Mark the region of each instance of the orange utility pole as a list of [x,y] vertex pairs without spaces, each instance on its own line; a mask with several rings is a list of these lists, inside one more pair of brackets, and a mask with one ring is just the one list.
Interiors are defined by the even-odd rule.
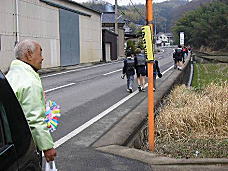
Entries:
[[[148,139],[149,143],[149,149],[150,151],[154,151],[155,145],[155,138],[154,131],[155,133],[154,116],[154,100],[153,81],[154,83],[153,76],[153,60],[149,60],[147,64],[148,70],[148,131],[149,135]],[[153,46],[153,4],[152,0],[146,0],[146,15],[147,25],[149,25],[151,29],[152,45]],[[152,48],[153,51],[153,47]]]

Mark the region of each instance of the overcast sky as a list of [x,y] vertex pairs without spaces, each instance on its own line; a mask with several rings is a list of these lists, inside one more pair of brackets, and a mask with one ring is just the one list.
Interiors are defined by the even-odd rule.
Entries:
[[[130,0],[121,0],[117,0],[119,6],[120,5],[128,5],[130,3],[131,4]],[[138,3],[145,4],[146,0],[131,0],[134,4],[140,4]],[[92,1],[90,0],[74,0],[74,1],[79,3],[83,2]],[[116,3],[115,2],[115,0],[103,0],[112,4]],[[166,1],[167,0],[153,0],[154,3]]]

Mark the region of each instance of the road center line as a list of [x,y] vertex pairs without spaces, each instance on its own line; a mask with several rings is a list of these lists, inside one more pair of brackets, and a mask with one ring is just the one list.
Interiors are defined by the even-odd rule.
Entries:
[[75,84],[76,83],[70,83],[68,84],[54,88],[44,91],[46,93],[57,90],[63,88],[71,86]]
[[113,73],[121,71],[123,69],[118,69],[120,70],[116,70],[108,73],[103,74],[104,76],[109,75]]
[[[54,147],[56,148],[60,146],[70,139],[72,138],[90,126],[102,118],[107,115],[112,111],[128,100],[140,92],[137,90],[135,91],[124,98],[115,104],[104,111],[88,121],[82,125],[66,135],[55,142],[55,146]],[[164,74],[174,67],[172,65],[171,67],[161,73]],[[145,85],[148,86],[148,84]]]

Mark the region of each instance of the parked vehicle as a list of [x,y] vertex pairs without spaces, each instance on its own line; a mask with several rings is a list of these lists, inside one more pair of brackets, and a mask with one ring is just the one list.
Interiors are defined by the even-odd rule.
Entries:
[[29,126],[26,120],[25,116],[19,103],[13,91],[3,73],[0,70],[0,171],[15,171],[19,170],[26,171],[40,171],[41,169],[37,152],[36,147],[33,140]]

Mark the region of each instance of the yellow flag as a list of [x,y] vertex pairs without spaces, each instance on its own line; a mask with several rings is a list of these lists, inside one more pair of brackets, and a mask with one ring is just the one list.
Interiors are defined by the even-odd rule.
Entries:
[[143,42],[145,50],[145,54],[146,54],[148,60],[154,60],[153,46],[152,41],[151,31],[150,26],[143,26],[142,28]]

